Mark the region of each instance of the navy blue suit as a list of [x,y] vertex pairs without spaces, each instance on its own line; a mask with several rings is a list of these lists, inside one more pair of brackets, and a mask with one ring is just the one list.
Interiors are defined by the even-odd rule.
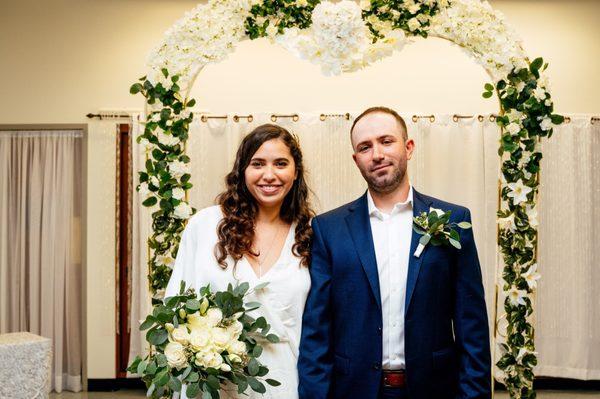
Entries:
[[[366,193],[356,201],[314,218],[312,224],[314,233],[310,271],[312,284],[305,307],[298,365],[300,399],[378,399],[382,373],[382,317],[378,272],[369,218]],[[480,267],[472,231],[458,228],[462,250],[451,247],[428,245],[418,259],[414,254],[420,235],[413,231],[409,259],[405,308],[405,345],[407,390],[410,399],[491,398],[491,368],[488,325]],[[413,214],[428,212],[431,207],[452,211],[450,222],[471,221],[469,210],[413,191]]]

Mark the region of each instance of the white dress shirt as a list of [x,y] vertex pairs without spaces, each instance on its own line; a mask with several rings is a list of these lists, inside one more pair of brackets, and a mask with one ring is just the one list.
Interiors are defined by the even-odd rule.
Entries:
[[379,278],[382,309],[382,343],[383,350],[382,365],[383,369],[396,370],[405,368],[404,326],[405,303],[409,256],[412,233],[413,211],[413,189],[411,185],[408,196],[405,202],[397,203],[389,214],[380,211],[375,205],[370,192],[368,192],[368,207]]

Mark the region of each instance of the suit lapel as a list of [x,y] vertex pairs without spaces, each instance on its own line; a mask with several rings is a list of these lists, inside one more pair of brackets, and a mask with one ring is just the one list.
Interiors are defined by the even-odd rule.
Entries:
[[349,209],[349,213],[346,217],[347,224],[363,268],[378,306],[381,310],[381,300],[378,271],[368,211],[367,193],[357,200]]
[[[415,288],[422,262],[427,253],[427,249],[424,250],[420,257],[415,257],[414,253],[422,236],[415,232],[411,224],[412,233],[410,250],[409,254],[408,271],[406,291],[405,310],[405,314],[408,311],[413,293]],[[423,197],[420,193],[413,189],[413,217],[418,215],[422,212],[428,212],[431,202]]]

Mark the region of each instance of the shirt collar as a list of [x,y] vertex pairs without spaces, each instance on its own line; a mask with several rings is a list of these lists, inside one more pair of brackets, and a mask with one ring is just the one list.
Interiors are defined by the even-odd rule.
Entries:
[[[379,210],[376,206],[372,197],[369,190],[367,190],[367,194],[368,208],[369,216],[374,216],[378,218],[383,220],[385,214]],[[404,202],[397,202],[389,215],[393,214],[397,212],[398,208],[402,208],[407,205],[413,206],[413,188],[411,184],[409,187],[409,192],[407,198]]]

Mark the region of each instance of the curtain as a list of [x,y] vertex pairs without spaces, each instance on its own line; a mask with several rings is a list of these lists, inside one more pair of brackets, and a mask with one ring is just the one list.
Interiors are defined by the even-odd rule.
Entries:
[[600,270],[599,266],[600,254],[600,169],[600,122],[591,123],[590,116],[571,116],[571,122],[557,127],[551,139],[542,141],[541,183],[539,219],[540,223],[538,269],[542,276],[534,306],[536,333],[536,349],[539,353],[538,375],[589,380],[600,380]]
[[[133,186],[131,199],[132,203],[132,253],[131,274],[129,326],[130,332],[129,359],[128,364],[132,363],[136,356],[145,356],[148,352],[149,348],[145,338],[146,331],[139,331],[139,325],[152,310],[148,279],[148,252],[147,239],[152,233],[151,209],[142,206],[138,193],[135,189],[139,183],[139,176],[137,172],[143,169],[146,159],[145,147],[137,143],[136,138],[143,132],[144,128],[141,120],[142,114],[133,114],[131,122],[131,160],[133,172]],[[128,377],[133,377],[138,375],[128,373]]]
[[51,388],[59,392],[63,390],[80,391],[82,387],[81,381],[82,355],[81,351],[82,297],[81,237],[82,193],[81,177],[82,131],[1,131],[0,136],[0,283],[0,333],[26,331],[52,339],[54,353]]

